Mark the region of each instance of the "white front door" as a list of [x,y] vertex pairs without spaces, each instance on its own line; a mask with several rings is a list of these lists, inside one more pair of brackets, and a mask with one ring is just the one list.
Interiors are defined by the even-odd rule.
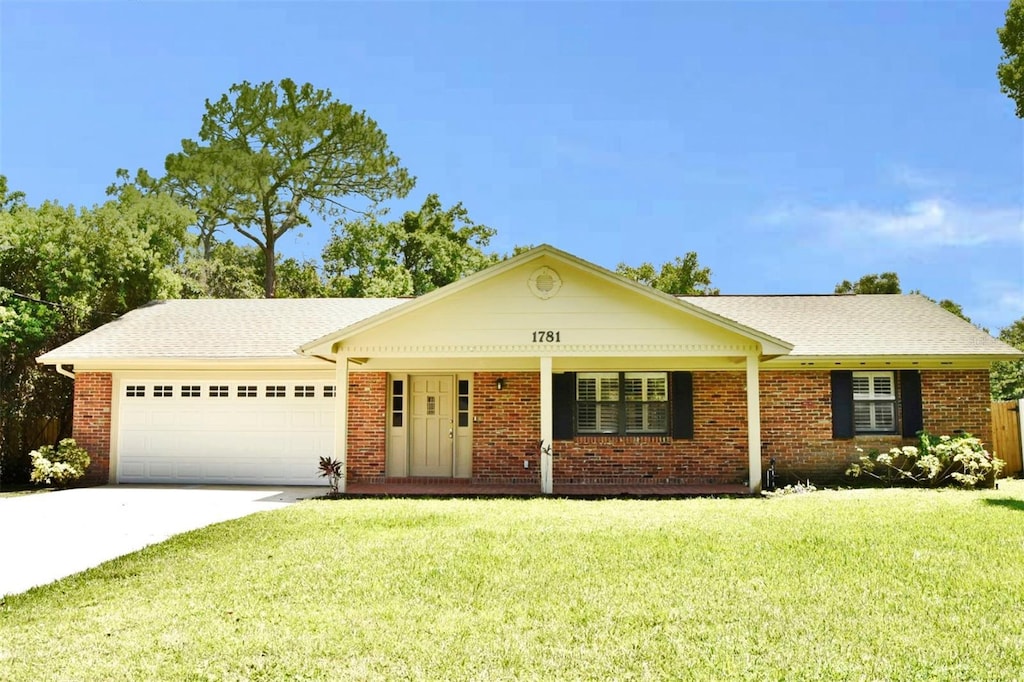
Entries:
[[414,375],[410,377],[411,391],[410,475],[420,477],[453,477],[454,423],[454,378],[448,375],[434,376],[420,376]]

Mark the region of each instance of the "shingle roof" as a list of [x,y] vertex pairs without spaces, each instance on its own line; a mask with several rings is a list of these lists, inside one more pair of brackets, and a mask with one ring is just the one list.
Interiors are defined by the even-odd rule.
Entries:
[[[218,299],[155,301],[42,356],[39,361],[50,364],[95,359],[188,359],[253,359],[296,358],[300,346],[401,304],[409,299]],[[828,296],[738,296],[678,297],[710,312],[794,344],[792,356],[846,356],[899,355],[995,356],[1020,357],[1019,353],[980,330],[918,295],[832,295]]]
[[42,356],[39,361],[49,363],[66,359],[145,358],[275,358],[296,357],[298,347],[309,341],[403,303],[408,299],[392,298],[370,299],[213,299],[156,301],[131,312]]
[[752,327],[794,344],[791,356],[951,355],[956,356],[985,355],[1019,355],[1009,347],[973,325],[952,314],[920,295],[827,295],[727,296],[688,296],[679,298],[736,322]]

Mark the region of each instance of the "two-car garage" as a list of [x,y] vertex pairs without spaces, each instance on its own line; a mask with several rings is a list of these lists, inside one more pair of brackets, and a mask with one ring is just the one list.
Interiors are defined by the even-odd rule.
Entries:
[[324,481],[316,475],[319,458],[334,453],[334,382],[321,378],[263,375],[235,377],[120,378],[112,388],[116,393],[115,447],[117,481],[123,483],[286,484],[299,485],[320,485]]

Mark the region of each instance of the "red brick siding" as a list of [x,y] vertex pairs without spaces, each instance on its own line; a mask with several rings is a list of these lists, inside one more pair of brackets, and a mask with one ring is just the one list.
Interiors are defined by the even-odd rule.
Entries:
[[[863,436],[842,440],[832,439],[830,371],[764,371],[760,374],[762,438],[762,466],[767,469],[771,457],[775,458],[779,484],[808,478],[815,482],[835,482],[844,480],[845,467],[860,455],[856,450],[886,450],[894,446],[913,443],[917,439],[904,439],[899,435]],[[926,430],[941,435],[961,428],[987,440],[990,435],[988,374],[986,370],[921,370],[923,425]]]
[[[746,480],[747,462],[744,373],[717,372],[694,374],[695,408],[695,439],[675,440],[669,437],[653,436],[630,437],[580,436],[571,441],[555,441],[554,483],[651,482],[696,483],[734,483]],[[482,373],[474,376],[474,399],[473,478],[477,480],[532,480],[538,478],[540,425],[539,400],[539,375],[535,373]],[[498,376],[506,379],[505,389],[499,392],[495,386]],[[530,469],[523,469],[524,460],[529,461]]]
[[668,436],[577,436],[573,441],[555,441],[554,483],[587,483],[636,482],[692,484],[707,483],[739,483],[747,480],[747,434],[745,376],[744,372],[695,372],[693,376],[694,404],[694,439],[674,439]]
[[112,397],[112,377],[110,373],[87,372],[79,372],[74,379],[74,397],[72,437],[90,454],[90,464],[82,483],[86,485],[102,485],[109,482]]
[[347,454],[347,480],[380,480],[385,474],[385,458],[387,434],[388,398],[388,374],[383,372],[354,372],[349,374]]
[[[694,440],[677,440],[667,437],[621,437],[587,436],[555,443],[554,483],[587,482],[735,483],[747,480],[747,445],[745,379],[744,372],[694,372]],[[832,440],[830,372],[826,371],[790,372],[766,371],[761,373],[761,415],[764,468],[774,456],[780,484],[808,477],[817,482],[842,480],[846,465],[856,457],[855,447],[885,449],[903,442],[900,436],[857,437],[851,440]],[[540,425],[539,374],[531,372],[481,372],[474,374],[473,479],[481,481],[531,481],[538,478]],[[924,428],[939,435],[965,430],[990,443],[991,437],[987,370],[922,370]],[[381,372],[355,372],[349,378],[348,479],[354,481],[384,478],[388,415],[388,374]],[[108,482],[111,438],[112,379],[110,373],[80,372],[75,381],[73,436],[90,454],[91,462],[84,484],[103,484]],[[496,390],[497,377],[505,377],[505,390]],[[523,469],[523,460],[530,461],[530,469]]]
[[[539,374],[531,372],[477,372],[473,380],[473,437],[472,478],[479,481],[539,481],[540,412],[539,397]],[[497,378],[505,378],[504,390],[496,390]],[[523,461],[530,461],[530,469],[524,469]]]
[[959,430],[965,431],[979,438],[990,447],[992,442],[991,423],[991,407],[989,371],[983,370],[944,370],[922,371],[923,424],[926,431],[939,435],[950,435]]

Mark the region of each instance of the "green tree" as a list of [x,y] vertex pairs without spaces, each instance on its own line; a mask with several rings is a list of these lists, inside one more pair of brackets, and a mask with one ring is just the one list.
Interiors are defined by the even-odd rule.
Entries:
[[[836,285],[835,294],[898,294],[902,293],[899,277],[894,271],[877,274],[866,274],[854,283],[846,280]],[[923,297],[964,320],[973,324],[972,320],[965,314],[961,305],[949,299],[943,299],[938,301],[916,289],[907,293],[919,295]]]
[[222,243],[213,241],[207,254],[195,249],[188,249],[181,260],[173,266],[182,281],[181,297],[186,298],[258,298],[263,296],[263,258],[256,246],[239,246],[230,241]]
[[[993,362],[990,374],[992,400],[1016,400],[1024,398],[1024,359],[1020,360]],[[1019,350],[1024,351],[1024,316],[1000,331],[998,338]]]
[[[968,322],[972,322],[971,318],[966,315],[961,305],[949,299],[943,299],[937,302],[940,307]],[[923,294],[920,295],[933,301],[935,300]],[[921,293],[916,291],[910,293]]]
[[455,281],[497,262],[499,256],[483,251],[497,231],[473,222],[461,202],[447,209],[443,208],[437,194],[429,194],[419,210],[406,212],[400,220],[385,222],[373,217],[340,222],[323,252],[324,267],[331,295],[361,297],[390,296],[417,296]]
[[165,194],[172,196],[176,201],[193,212],[195,216],[194,227],[197,233],[203,259],[210,259],[217,242],[216,235],[229,224],[223,213],[223,206],[227,203],[226,188],[213,177],[202,177],[202,168],[197,169],[197,177],[179,177],[168,175],[162,178],[154,178],[144,169],[138,169],[134,178],[126,168],[116,170],[117,181],[107,188],[107,196],[121,197],[127,193],[135,193],[144,195]]
[[1024,0],[1011,0],[1005,15],[1005,25],[996,30],[1003,50],[1000,63],[996,69],[1002,92],[1015,102],[1015,113],[1018,118],[1024,118]]
[[311,259],[299,260],[295,258],[280,259],[277,266],[278,280],[278,297],[287,298],[321,298],[327,296],[327,291],[321,276],[317,261]]
[[128,192],[114,201],[83,210],[48,202],[33,208],[12,200],[4,179],[0,203],[13,209],[0,211],[0,405],[1,473],[5,479],[26,479],[28,472],[27,450],[34,446],[41,425],[52,419],[62,423],[62,435],[68,435],[72,384],[65,378],[36,365],[35,357],[152,299],[178,295],[181,282],[169,266],[176,261],[182,247],[191,241],[186,229],[193,220],[193,215],[166,196],[149,196]]
[[855,282],[845,280],[835,286],[834,294],[898,294],[902,292],[898,275],[894,272],[885,272],[878,274],[866,274]]
[[166,176],[160,183],[178,196],[193,196],[194,209],[208,219],[207,229],[224,222],[257,245],[264,257],[264,295],[273,298],[276,290],[277,241],[290,230],[311,225],[311,214],[325,219],[356,208],[346,203],[359,196],[369,203],[369,211],[388,198],[405,196],[415,182],[388,147],[386,136],[368,115],[334,99],[330,91],[284,79],[278,83],[236,84],[216,101],[207,100],[198,141],[184,139],[181,152],[169,155],[165,164]]
[[677,257],[672,261],[662,264],[659,270],[652,264],[646,261],[636,268],[620,262],[615,269],[617,273],[640,283],[673,295],[718,295],[720,290],[711,286],[711,271],[709,267],[701,267],[696,253],[691,251],[682,257]]

